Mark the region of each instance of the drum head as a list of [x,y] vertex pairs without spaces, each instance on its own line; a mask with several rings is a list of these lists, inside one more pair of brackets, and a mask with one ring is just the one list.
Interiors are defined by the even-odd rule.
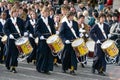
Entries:
[[84,41],[84,39],[80,38],[75,40],[72,42],[72,47],[76,47],[83,43]]
[[95,42],[91,40],[86,42],[86,46],[87,46],[89,51],[91,52],[95,52],[94,51]]
[[21,45],[27,42],[28,40],[28,38],[26,37],[20,37],[22,38],[18,38],[15,42],[16,45]]
[[48,45],[49,44],[55,42],[57,40],[58,36],[57,35],[54,35],[50,36],[47,40]]
[[108,40],[104,42],[101,46],[102,49],[105,49],[112,45],[114,42],[113,40]]

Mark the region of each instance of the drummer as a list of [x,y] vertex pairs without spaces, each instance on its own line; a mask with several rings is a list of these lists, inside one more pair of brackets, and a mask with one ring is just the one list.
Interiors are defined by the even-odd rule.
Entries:
[[28,64],[29,63],[33,61],[34,64],[36,61],[36,49],[37,47],[35,41],[36,36],[35,36],[34,32],[36,23],[37,23],[37,13],[34,11],[29,12],[31,13],[31,19],[28,21],[27,22],[25,26],[25,27],[29,34],[29,39],[32,46],[33,47],[33,51],[32,52],[27,59]]
[[[85,16],[81,14],[81,16],[80,14],[78,20],[78,24],[80,35],[80,37],[83,38],[85,42],[87,42],[89,37],[89,33],[90,27],[89,25],[85,24]],[[82,61],[84,60],[82,59],[86,59],[86,55],[78,58],[80,61],[82,67],[84,68],[85,66],[83,65],[87,63],[87,61],[86,60]]]
[[62,54],[62,59],[61,57],[62,61],[62,67],[63,73],[66,73],[67,70],[70,69],[70,74],[74,75],[75,74],[75,70],[77,70],[77,60],[75,52],[72,47],[71,45],[71,41],[79,37],[79,33],[78,26],[77,22],[73,20],[74,16],[74,13],[70,12],[68,12],[66,17],[67,17],[66,21],[62,23],[61,27],[60,28],[60,36],[65,46]]
[[95,70],[97,70],[99,75],[105,76],[106,74],[105,75],[106,69],[106,67],[105,54],[101,48],[101,45],[103,42],[104,41],[107,39],[108,39],[109,29],[109,25],[103,22],[105,22],[105,14],[101,13],[99,16],[99,22],[93,26],[91,30],[90,29],[90,34],[91,40],[92,38],[95,42],[95,43],[94,58],[92,68],[92,73],[95,73]]
[[46,39],[50,36],[56,33],[55,26],[54,28],[54,23],[53,19],[52,19],[48,17],[49,15],[49,8],[45,6],[44,6],[41,12],[41,16],[38,21],[35,28],[35,33],[39,39],[38,45],[37,56],[37,60],[36,67],[37,71],[42,73],[49,74],[50,74],[50,71],[53,71],[53,57],[52,52],[46,42]]
[[[61,25],[60,20],[60,16],[61,15],[57,14],[55,16],[54,14],[54,19],[55,27],[57,34],[59,34],[59,30]],[[56,63],[61,63],[60,56],[58,55],[59,56],[55,56],[54,59],[54,65],[57,66],[59,65]]]
[[5,24],[7,16],[6,12],[3,11],[1,14],[0,23],[0,51],[1,49],[0,54],[0,63],[3,63],[4,61],[3,57],[4,59],[4,43],[1,41],[3,36],[4,36],[3,29],[3,27]]
[[6,60],[5,65],[8,70],[10,70],[10,72],[16,73],[17,71],[16,72],[16,68],[18,65],[18,61],[17,60],[19,52],[15,44],[15,39],[19,38],[19,37],[23,36],[25,28],[24,30],[24,24],[23,19],[22,21],[19,17],[18,19],[18,10],[14,7],[12,7],[11,12],[11,16],[6,22],[3,29],[6,35],[8,36],[7,47]]

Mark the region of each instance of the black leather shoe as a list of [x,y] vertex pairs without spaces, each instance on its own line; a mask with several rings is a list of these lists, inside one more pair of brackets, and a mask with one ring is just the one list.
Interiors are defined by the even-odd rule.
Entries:
[[49,75],[52,74],[48,71],[44,71],[45,74]]
[[106,76],[107,75],[103,72],[99,72],[98,74],[102,76]]
[[10,67],[6,67],[8,71],[9,69],[10,71]]
[[92,73],[95,74],[95,70],[96,69],[92,68]]
[[85,68],[84,64],[82,63],[81,62],[81,67],[84,68]]
[[13,67],[10,71],[10,72],[17,73],[16,69],[14,68]]
[[73,70],[71,71],[70,72],[71,75],[76,75],[75,71]]

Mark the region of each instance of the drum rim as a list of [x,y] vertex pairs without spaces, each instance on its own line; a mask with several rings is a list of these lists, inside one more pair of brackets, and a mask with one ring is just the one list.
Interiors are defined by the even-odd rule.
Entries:
[[[59,36],[55,34],[50,36],[49,36],[46,41],[49,45],[50,44],[57,40],[59,37]],[[50,42],[49,39],[53,37],[54,36],[58,37],[54,40]]]
[[104,47],[104,45],[107,41],[111,41],[112,43],[108,45],[110,46],[115,42],[112,40],[106,40],[106,41],[102,43],[101,48],[104,49],[108,48],[108,46],[106,47]]
[[80,45],[81,44],[74,45],[75,41],[82,40],[82,41],[81,45],[84,41],[84,39],[82,38],[79,38],[75,39],[72,43],[72,47],[76,47]]
[[[17,45],[21,45],[27,42],[28,40],[28,38],[23,36],[19,38],[15,41],[16,46]],[[21,40],[21,38],[25,38],[27,40],[22,43],[21,44],[17,42],[20,38]]]

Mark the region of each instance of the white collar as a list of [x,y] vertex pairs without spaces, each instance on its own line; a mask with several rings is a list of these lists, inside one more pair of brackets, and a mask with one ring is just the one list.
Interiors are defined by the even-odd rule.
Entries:
[[9,18],[11,19],[13,23],[16,23],[17,21],[17,17],[12,18],[14,17]]
[[6,21],[7,20],[0,19],[1,24],[4,26],[4,25]]
[[67,25],[71,28],[73,26],[73,22],[72,21],[68,21],[68,18],[66,21]]
[[48,17],[44,18],[46,17],[41,16],[42,19],[45,24],[48,25]]

